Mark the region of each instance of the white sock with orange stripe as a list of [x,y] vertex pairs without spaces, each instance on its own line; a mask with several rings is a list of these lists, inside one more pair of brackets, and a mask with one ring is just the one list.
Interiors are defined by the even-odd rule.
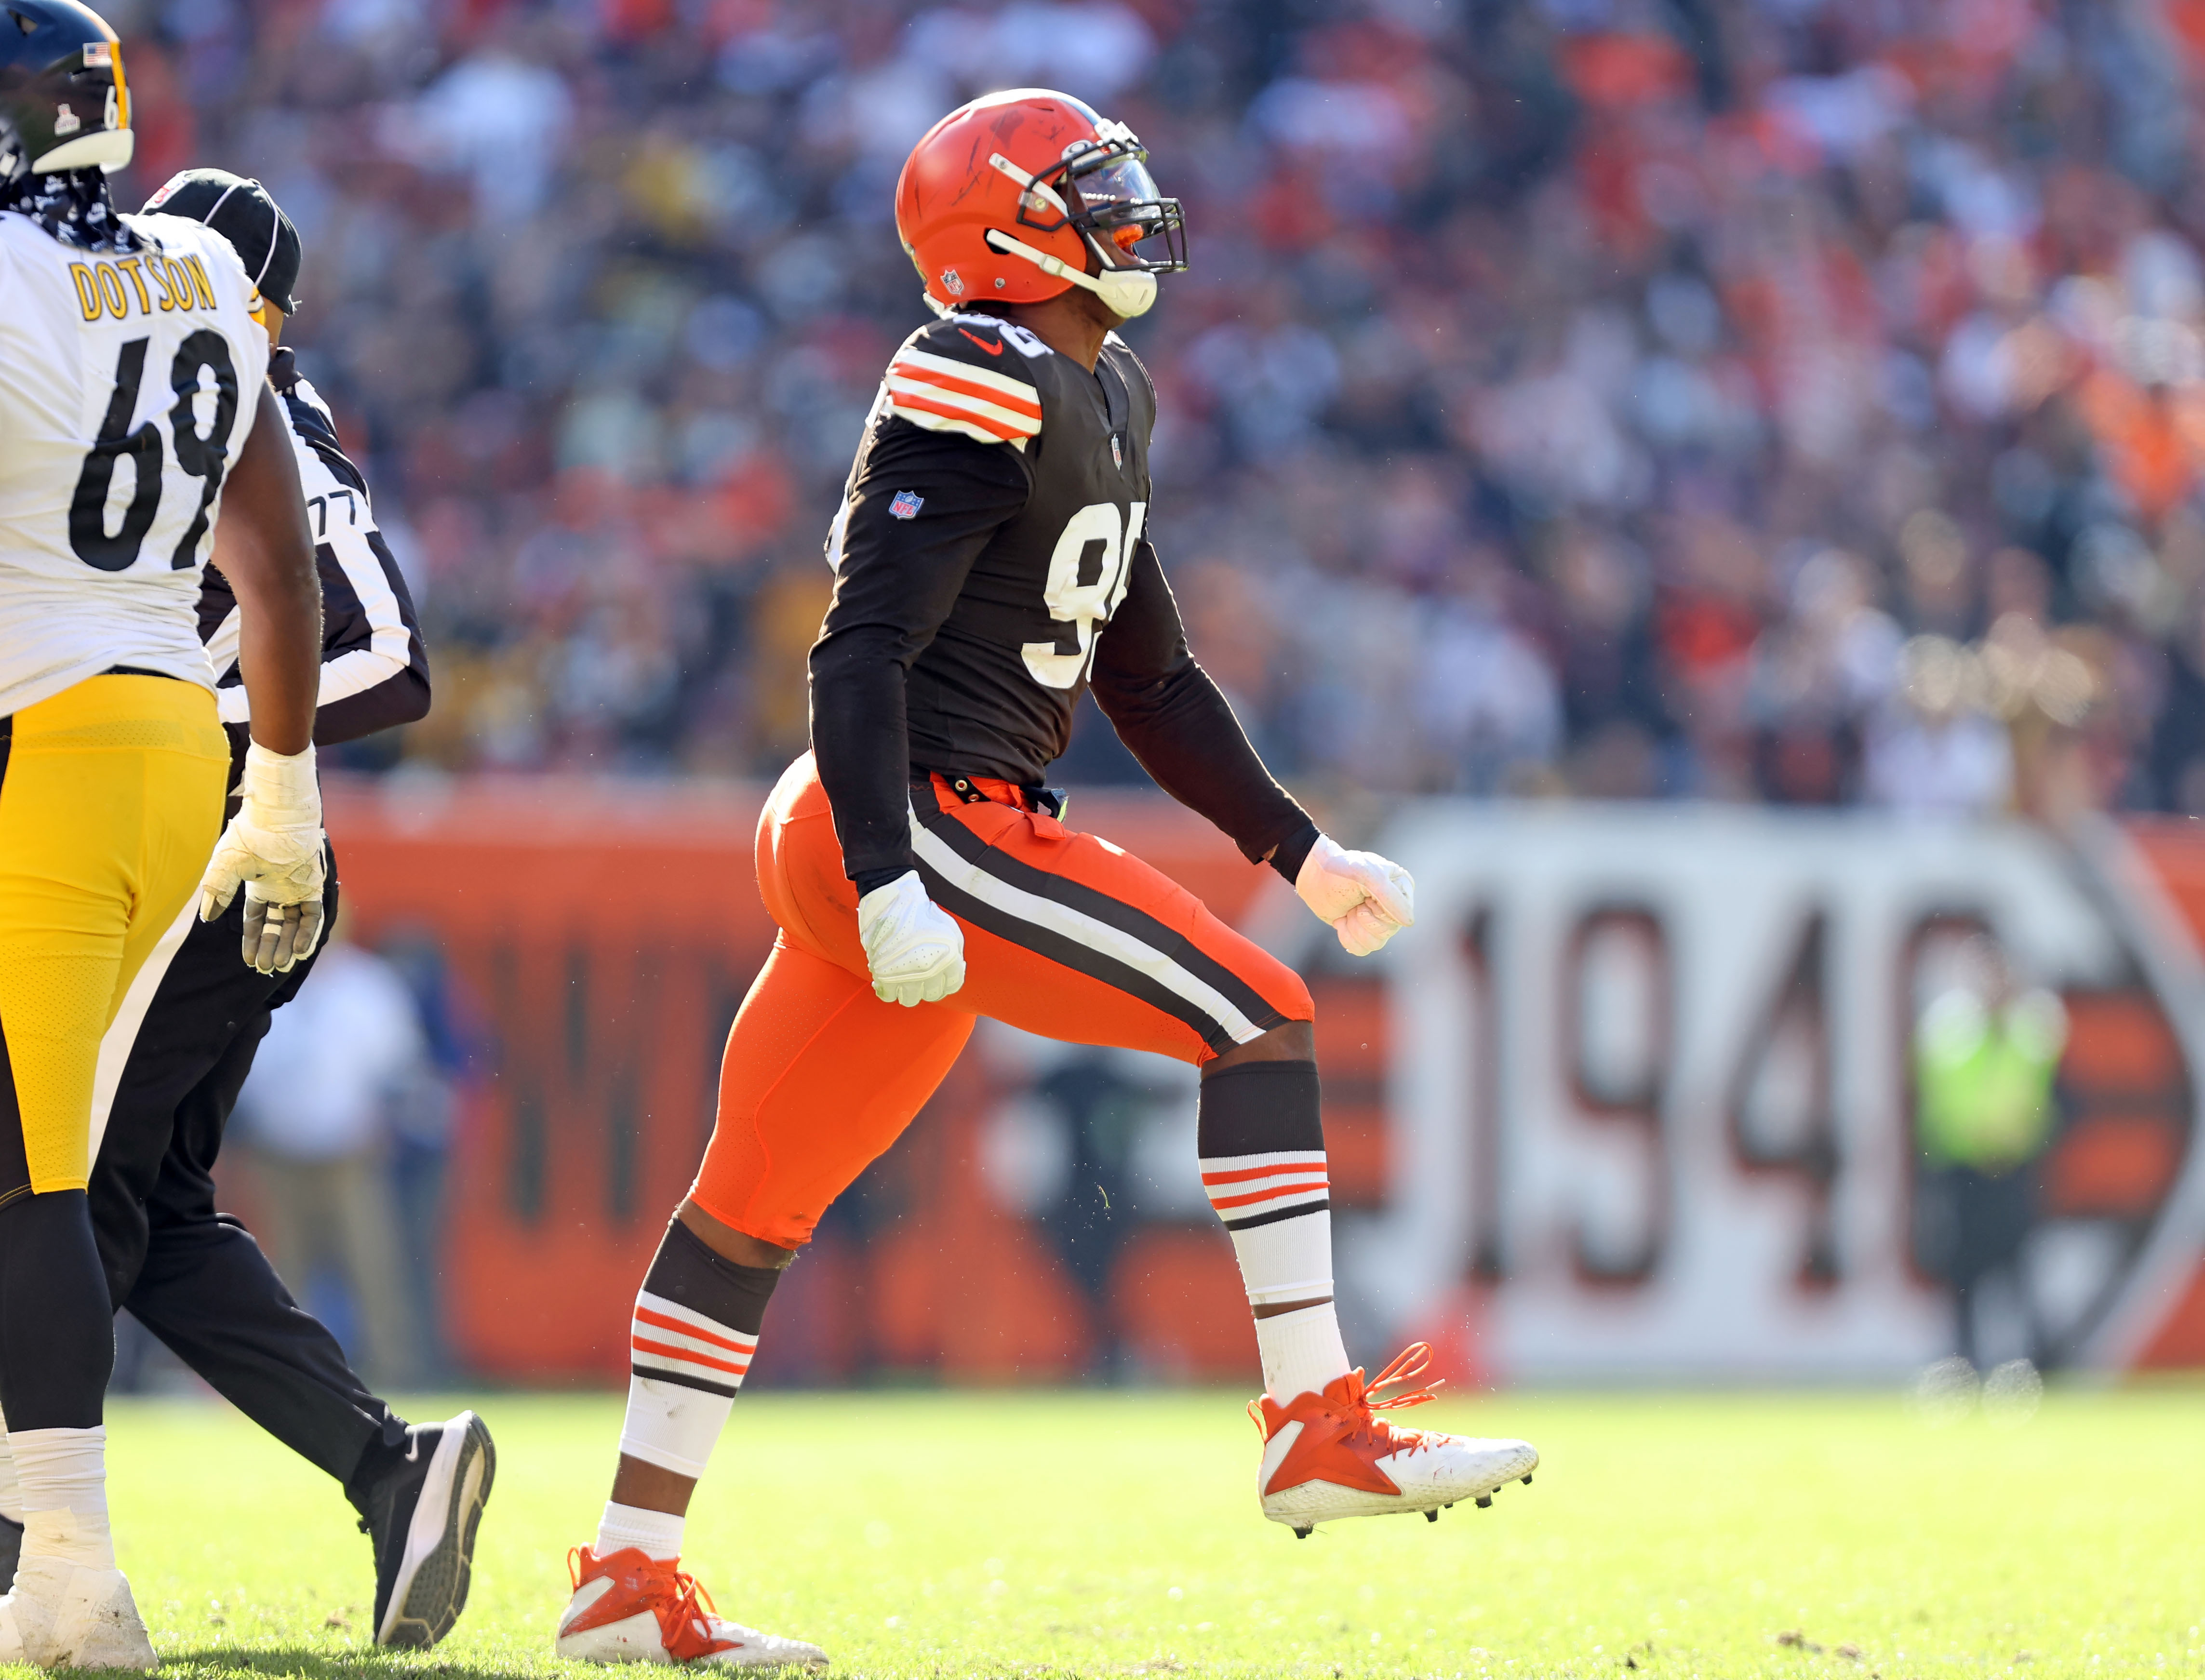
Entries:
[[1205,1192],[1232,1236],[1250,1303],[1256,1307],[1315,1301],[1301,1310],[1256,1320],[1266,1391],[1281,1403],[1322,1388],[1350,1369],[1334,1309],[1328,1165],[1323,1146],[1316,1070],[1311,1062],[1266,1062],[1239,1066],[1204,1077],[1198,1126],[1200,1169]]
[[[619,1451],[624,1455],[694,1481],[701,1477],[755,1352],[765,1306],[781,1274],[778,1270],[741,1266],[716,1254],[677,1219],[670,1223],[637,1298],[630,1327],[631,1383]],[[635,1545],[660,1558],[678,1555],[682,1521],[679,1516],[611,1503],[600,1526],[597,1553]]]

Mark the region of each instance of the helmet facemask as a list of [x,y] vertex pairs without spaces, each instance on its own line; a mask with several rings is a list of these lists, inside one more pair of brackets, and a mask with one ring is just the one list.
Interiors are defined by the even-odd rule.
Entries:
[[1180,200],[1162,197],[1146,167],[1146,151],[1128,136],[1124,142],[1110,141],[1092,145],[1067,159],[1059,193],[1074,209],[1069,219],[1111,269],[1152,273],[1184,271],[1187,266],[1183,212]]
[[990,230],[987,241],[993,248],[1027,257],[1049,271],[1096,292],[1115,313],[1129,318],[1144,313],[1155,301],[1157,273],[1183,271],[1188,267],[1181,202],[1162,196],[1146,167],[1146,151],[1125,125],[1106,121],[1097,124],[1098,139],[1073,142],[1056,167],[1031,178],[998,152],[989,160],[993,167],[1022,183],[1017,221],[1045,234],[1071,229],[1094,254],[1101,270],[1095,275],[1079,272],[1020,241]]

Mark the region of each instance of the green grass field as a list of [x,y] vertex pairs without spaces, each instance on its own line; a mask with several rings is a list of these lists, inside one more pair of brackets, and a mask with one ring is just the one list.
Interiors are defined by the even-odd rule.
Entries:
[[[827,1645],[843,1675],[1395,1675],[1922,1676],[2008,1671],[2030,1677],[2205,1671],[2205,1392],[2055,1392],[2027,1425],[1924,1426],[1894,1396],[1498,1398],[1423,1409],[1415,1420],[1530,1436],[1545,1454],[1535,1486],[1505,1490],[1491,1511],[1346,1523],[1302,1543],[1256,1514],[1253,1429],[1226,1394],[745,1396],[691,1519],[690,1559],[728,1613]],[[171,1675],[549,1676],[550,1624],[567,1593],[566,1548],[591,1535],[618,1426],[614,1399],[495,1396],[474,1401],[496,1430],[501,1458],[467,1617],[435,1653],[389,1659],[371,1648],[368,1552],[335,1487],[211,1403],[136,1403],[110,1410],[113,1501],[122,1558]]]

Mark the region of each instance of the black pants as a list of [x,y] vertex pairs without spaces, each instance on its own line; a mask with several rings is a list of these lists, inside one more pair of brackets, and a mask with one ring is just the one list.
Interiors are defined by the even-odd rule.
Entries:
[[[212,1173],[228,1120],[275,1009],[291,999],[312,968],[312,959],[283,975],[261,976],[241,958],[243,893],[215,923],[194,922],[166,970],[135,1036],[89,1178],[94,1231],[113,1307],[128,1309],[180,1359],[264,1429],[341,1481],[352,1482],[372,1445],[388,1448],[401,1439],[405,1425],[362,1384],[328,1329],[297,1304],[244,1226],[216,1208]],[[325,927],[335,922],[338,890],[333,866],[324,897]]]
[[[2036,1171],[2030,1163],[1999,1175],[1967,1167],[1951,1167],[1924,1174],[1917,1202],[1929,1224],[1923,1256],[1933,1272],[1945,1279],[1952,1291],[1957,1350],[1972,1363],[1981,1362],[1976,1311],[1983,1282],[2002,1273],[2013,1282],[2026,1314],[2030,1302],[2021,1273],[2021,1258],[2036,1214]],[[2034,1321],[2030,1325],[2030,1356],[2042,1361],[2043,1352]]]

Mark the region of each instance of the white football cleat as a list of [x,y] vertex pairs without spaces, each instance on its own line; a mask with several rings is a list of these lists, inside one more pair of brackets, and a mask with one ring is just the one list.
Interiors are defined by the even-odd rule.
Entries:
[[1284,1405],[1267,1394],[1248,1408],[1265,1438],[1257,1483],[1263,1514],[1306,1538],[1316,1523],[1338,1518],[1422,1511],[1435,1522],[1440,1510],[1465,1498],[1488,1507],[1496,1489],[1513,1479],[1529,1482],[1539,1457],[1531,1445],[1518,1440],[1473,1438],[1402,1428],[1375,1415],[1381,1411],[1422,1404],[1435,1398],[1426,1389],[1380,1399],[1371,1398],[1385,1388],[1413,1381],[1429,1363],[1429,1345],[1415,1343],[1367,1385],[1360,1368],[1333,1381],[1322,1393],[1306,1392]]
[[158,1665],[126,1578],[118,1569],[82,1566],[50,1556],[27,1556],[21,1560],[11,1590],[0,1601],[0,1663],[25,1662],[45,1668],[153,1671]]
[[823,1649],[810,1643],[757,1631],[717,1616],[709,1595],[674,1561],[654,1560],[639,1548],[628,1547],[600,1558],[587,1546],[570,1552],[570,1576],[576,1589],[559,1624],[555,1652],[562,1658],[586,1661],[785,1668],[824,1668],[829,1660]]

